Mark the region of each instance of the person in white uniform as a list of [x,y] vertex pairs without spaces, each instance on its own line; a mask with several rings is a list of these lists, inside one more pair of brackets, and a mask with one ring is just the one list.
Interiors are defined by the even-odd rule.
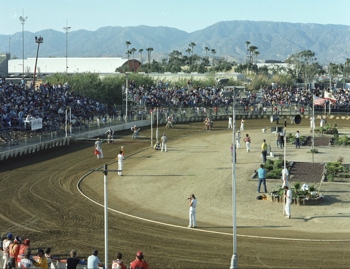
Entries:
[[122,176],[123,162],[124,158],[123,153],[123,151],[119,151],[121,152],[117,155],[118,165],[118,175],[121,176]]
[[194,194],[192,194],[191,197],[188,198],[189,202],[189,228],[196,228],[196,212],[197,200]]
[[315,118],[314,117],[310,117],[310,129],[314,129],[315,127]]
[[240,131],[237,131],[236,136],[236,148],[240,148],[240,145],[241,135]]
[[167,144],[167,138],[166,133],[163,133],[163,136],[161,138],[161,152],[163,152],[163,149],[166,153],[167,151],[167,147],[166,142]]
[[232,126],[233,121],[232,120],[232,116],[229,116],[228,125],[228,129],[233,129],[233,124]]
[[287,186],[288,188],[289,184],[288,182],[289,176],[289,172],[287,168],[283,168],[282,171],[282,182],[283,180],[282,187],[283,187]]
[[249,135],[250,134],[246,134],[246,138],[245,136],[244,141],[246,144],[246,148],[247,152],[250,152],[251,139]]
[[290,219],[291,217],[291,211],[292,195],[292,190],[289,189],[288,186],[284,186],[285,196],[285,213],[286,217],[284,217]]
[[241,122],[240,126],[240,130],[241,132],[244,131],[244,119],[242,119]]
[[95,147],[97,159],[102,158],[103,158],[103,153],[102,148],[101,144],[102,146],[102,140],[101,142],[100,138],[97,138],[96,142],[95,143]]

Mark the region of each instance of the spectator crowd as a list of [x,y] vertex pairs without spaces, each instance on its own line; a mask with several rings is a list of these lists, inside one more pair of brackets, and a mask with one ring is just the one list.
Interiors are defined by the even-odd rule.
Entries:
[[[77,256],[77,250],[70,250],[70,257],[66,258],[61,258],[57,256],[53,256],[51,253],[51,247],[43,248],[32,249],[30,240],[28,239],[22,240],[21,236],[15,236],[11,233],[8,234],[0,239],[0,250],[2,253],[2,257],[3,269],[28,268],[36,267],[45,269],[52,268],[51,263],[56,262],[66,263],[66,269],[76,269],[79,264],[89,269],[94,269],[105,268],[105,266],[98,256],[98,250],[94,249],[91,254],[87,259],[79,259]],[[107,268],[118,269],[124,269],[128,268],[133,269],[137,269],[141,268],[146,269],[150,267],[144,258],[144,253],[141,251],[137,251],[135,259],[130,262],[130,266],[127,266],[122,259],[122,253],[118,252],[116,255],[116,259],[112,261],[111,266],[107,266]]]
[[[117,117],[123,121],[123,110],[117,111],[98,101],[77,93],[66,84],[51,85],[47,83],[41,85],[35,89],[29,89],[20,83],[7,82],[2,78],[0,85],[0,115],[2,128],[8,128],[23,127],[25,121],[34,118],[42,118],[43,130],[59,130],[65,122],[67,109],[70,114],[69,118],[71,126],[79,126],[88,121],[97,120],[98,126],[100,122],[105,123],[107,117]],[[160,84],[152,86],[136,85],[132,80],[128,88],[128,100],[132,101],[127,117],[134,117],[137,113],[140,118],[151,109],[156,107],[166,111],[168,109],[190,109],[198,116],[200,111],[204,117],[208,112],[217,114],[218,108],[224,109],[227,116],[233,101],[232,96],[223,94],[224,89],[220,86],[200,87],[193,86],[189,82],[187,88]],[[312,107],[313,94],[322,98],[323,92],[318,88],[312,91],[302,87],[271,87],[263,88],[256,92],[245,91],[241,95],[236,97],[236,104],[245,113],[264,114],[268,109],[277,112],[287,108],[301,112],[307,108]],[[331,91],[337,101],[331,104],[332,110],[349,110],[350,90],[339,88]]]

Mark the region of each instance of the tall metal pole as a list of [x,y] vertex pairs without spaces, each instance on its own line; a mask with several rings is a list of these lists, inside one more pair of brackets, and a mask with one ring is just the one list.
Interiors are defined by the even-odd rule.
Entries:
[[108,172],[107,168],[107,164],[105,164],[104,167],[104,208],[104,226],[105,244],[105,268],[108,268],[108,195],[107,176]]
[[235,102],[235,97],[236,99],[235,92],[236,91],[234,88],[233,97],[233,123],[232,144],[232,148],[233,146],[232,155],[232,207],[233,229],[233,256],[232,254],[230,269],[234,269],[238,268],[237,246],[236,235],[236,148],[235,141],[236,123]]
[[22,16],[20,16],[19,20],[21,21],[22,27],[22,78],[24,81],[24,25],[28,17],[24,17],[24,13],[22,9]]
[[312,102],[312,119],[311,123],[312,129],[312,162],[314,162],[314,136],[315,122],[314,105],[314,92],[315,91],[311,90],[311,82],[310,84],[310,89],[312,92],[312,97],[313,95]]
[[68,111],[66,107],[65,116],[65,137],[69,136],[68,135]]
[[126,106],[125,117],[125,121],[127,124],[128,120],[128,73],[125,73],[126,77],[126,86],[125,90],[126,96]]
[[65,30],[66,34],[66,56],[65,54],[66,60],[66,75],[68,72],[68,32],[71,28],[70,26],[69,28],[67,21],[66,22],[66,27],[62,28]]
[[156,136],[156,143],[158,144],[159,130],[158,129],[159,115],[159,110],[157,107],[157,121]]
[[11,37],[9,37],[9,49],[10,59],[11,57]]
[[[284,142],[284,173],[282,175],[282,179],[285,181],[283,182],[287,182],[287,171],[286,160],[287,148],[287,136],[286,138],[287,130],[286,131],[287,123],[285,118],[284,125],[284,131],[283,129],[284,138],[283,136]],[[283,216],[285,213],[285,209],[284,211],[285,205],[285,198],[283,198],[282,208],[282,212]]]
[[153,147],[153,111],[150,112],[151,120],[151,147]]
[[43,37],[39,36],[39,39],[36,35],[35,37],[35,42],[38,44],[36,57],[35,66],[33,76],[33,87],[35,90],[35,82],[36,72],[37,64],[39,49],[41,43],[43,43]]

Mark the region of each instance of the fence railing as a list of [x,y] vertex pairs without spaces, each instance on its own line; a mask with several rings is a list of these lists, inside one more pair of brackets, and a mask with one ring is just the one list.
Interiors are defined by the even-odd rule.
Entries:
[[[107,117],[104,121],[96,117],[93,120],[81,122],[78,126],[66,126],[63,124],[60,126],[58,131],[44,132],[32,131],[34,132],[27,131],[24,136],[13,139],[4,139],[0,144],[0,152],[8,151],[12,149],[59,139],[65,137],[81,136],[81,134],[89,132],[93,130],[105,129],[107,127],[138,121],[150,120],[151,116],[149,109],[142,108],[138,109],[133,109],[133,113],[126,118],[121,116]],[[199,117],[204,118],[209,117],[215,120],[225,118],[232,114],[232,106],[220,107],[216,110],[213,107],[209,108],[201,108],[197,107],[189,108],[158,108],[158,119],[164,122],[169,115],[175,122],[180,121],[187,122]],[[303,107],[305,112],[301,113],[302,106],[298,105],[286,106],[280,107],[275,111],[273,107],[268,107],[265,109],[256,107],[247,109],[241,105],[236,105],[236,119],[247,118],[257,116],[268,116],[272,115],[287,116],[302,114],[306,116],[312,115],[312,108],[308,107]],[[331,111],[331,115],[349,115],[350,109],[348,108],[340,109],[338,108]],[[316,107],[314,111],[316,115],[328,115],[329,111],[325,111],[324,107]],[[155,122],[157,115],[157,109],[153,109],[153,122]]]

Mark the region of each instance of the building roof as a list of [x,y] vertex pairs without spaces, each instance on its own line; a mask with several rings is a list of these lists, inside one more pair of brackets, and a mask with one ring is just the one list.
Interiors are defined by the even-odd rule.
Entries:
[[[120,67],[129,61],[127,59],[123,59],[119,57],[107,58],[67,58],[68,73],[72,74],[77,73],[84,73],[86,72],[104,74],[110,74],[115,73],[116,68]],[[40,58],[39,56],[37,63],[37,73],[53,74],[54,73],[66,73],[66,58]],[[17,74],[22,73],[22,65],[23,59],[13,59],[8,61],[8,72],[11,74]],[[24,60],[25,72],[26,73],[34,74],[33,73],[35,65],[35,58],[29,58]]]

